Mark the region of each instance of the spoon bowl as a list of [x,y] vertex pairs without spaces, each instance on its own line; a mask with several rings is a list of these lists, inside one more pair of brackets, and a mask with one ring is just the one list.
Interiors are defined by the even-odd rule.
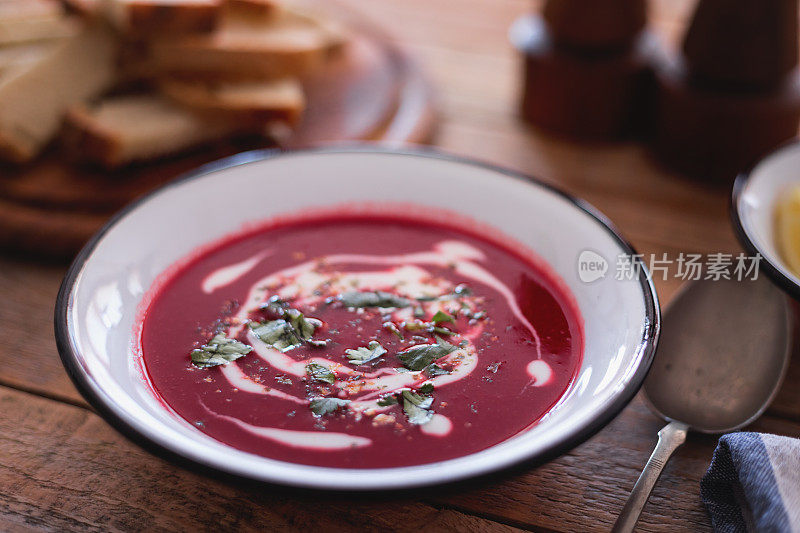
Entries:
[[738,429],[752,422],[762,414],[779,390],[789,361],[792,336],[790,307],[786,296],[762,276],[753,280],[705,280],[692,282],[683,289],[664,313],[662,335],[657,355],[643,388],[644,395],[652,410],[670,422],[658,434],[659,440],[614,527],[613,532],[632,532],[651,492],[670,456],[685,440],[689,429],[705,433],[722,433]]
[[790,353],[791,317],[788,302],[781,292],[765,278],[756,280],[738,281],[733,280],[699,281],[687,286],[675,299],[664,316],[664,334],[655,360],[643,389],[652,409],[665,419],[684,422],[694,431],[706,433],[722,433],[741,428],[760,416],[775,396],[787,367]]

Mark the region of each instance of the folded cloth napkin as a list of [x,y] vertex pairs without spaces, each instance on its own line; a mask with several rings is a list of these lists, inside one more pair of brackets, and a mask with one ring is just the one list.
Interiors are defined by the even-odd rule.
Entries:
[[709,468],[701,482],[701,496],[711,517],[715,531],[727,533],[752,531],[763,532],[800,532],[800,440],[776,435],[745,432],[724,435],[720,439]]

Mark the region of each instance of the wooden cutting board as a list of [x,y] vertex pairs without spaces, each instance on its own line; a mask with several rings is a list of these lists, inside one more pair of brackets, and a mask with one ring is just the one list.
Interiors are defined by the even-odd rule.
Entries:
[[[227,140],[182,156],[112,171],[77,166],[68,162],[69,156],[54,146],[38,160],[23,167],[0,166],[0,249],[59,258],[71,257],[93,233],[98,230],[113,213],[133,199],[201,165],[242,151],[277,146],[262,140],[240,140]],[[291,149],[330,143],[372,141],[396,144],[426,142],[432,133],[433,125],[432,96],[430,86],[416,64],[407,54],[375,30],[362,24],[352,23],[353,33],[349,42],[322,70],[306,81],[308,108],[298,128],[277,147]]]

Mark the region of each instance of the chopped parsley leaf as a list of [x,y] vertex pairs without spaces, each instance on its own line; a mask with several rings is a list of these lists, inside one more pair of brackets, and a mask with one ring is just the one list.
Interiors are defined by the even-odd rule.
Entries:
[[449,314],[440,310],[434,314],[431,320],[434,324],[444,323],[445,322],[449,322],[454,323],[454,318]]
[[217,334],[207,344],[191,351],[191,358],[194,365],[200,368],[207,368],[215,366],[227,364],[249,353],[253,349],[250,346],[234,339],[229,339],[223,334]]
[[415,371],[420,371],[437,360],[449,354],[458,349],[457,347],[437,337],[437,344],[420,344],[407,349],[396,355],[407,369]]
[[336,379],[335,374],[328,368],[326,366],[315,363],[311,363],[306,366],[306,372],[313,380],[330,384],[334,384]]
[[350,400],[328,397],[323,397],[319,398],[315,398],[310,401],[309,406],[314,415],[321,416],[332,413],[341,408],[346,408],[350,402]]
[[394,405],[398,404],[398,400],[394,394],[388,395],[382,397],[377,401],[377,405],[383,407]]
[[283,352],[299,347],[303,342],[295,333],[294,327],[288,322],[282,319],[262,323],[252,322],[249,325],[254,335],[266,344],[270,345],[276,349]]
[[351,364],[356,365],[362,365],[373,361],[387,353],[387,350],[376,341],[371,341],[368,345],[368,347],[362,347],[355,349],[346,349],[346,356]]
[[423,369],[423,374],[430,378],[441,375],[445,375],[450,374],[450,372],[438,365],[434,363],[429,365]]
[[432,397],[420,395],[410,390],[402,390],[403,408],[410,424],[421,425],[430,421],[433,416],[433,412],[431,408],[433,401]]
[[339,295],[338,300],[342,302],[346,307],[357,308],[377,307],[380,308],[402,308],[411,306],[412,302],[406,298],[390,293],[382,291],[375,291],[365,292],[353,291]]

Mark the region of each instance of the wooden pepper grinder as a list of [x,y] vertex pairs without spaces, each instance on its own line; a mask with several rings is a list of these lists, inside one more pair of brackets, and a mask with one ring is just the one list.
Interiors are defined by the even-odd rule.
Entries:
[[693,177],[716,182],[729,182],[741,171],[784,141],[796,135],[800,118],[800,77],[798,73],[798,9],[796,0],[700,0],[685,38],[682,55],[656,73],[657,89],[654,148],[665,164]]
[[525,71],[521,107],[522,117],[541,128],[576,139],[608,140],[629,136],[640,129],[645,121],[650,82],[652,78],[651,67],[658,48],[655,40],[646,30],[646,0],[547,0],[541,17],[530,15],[516,21],[511,33],[512,41],[523,54]]

